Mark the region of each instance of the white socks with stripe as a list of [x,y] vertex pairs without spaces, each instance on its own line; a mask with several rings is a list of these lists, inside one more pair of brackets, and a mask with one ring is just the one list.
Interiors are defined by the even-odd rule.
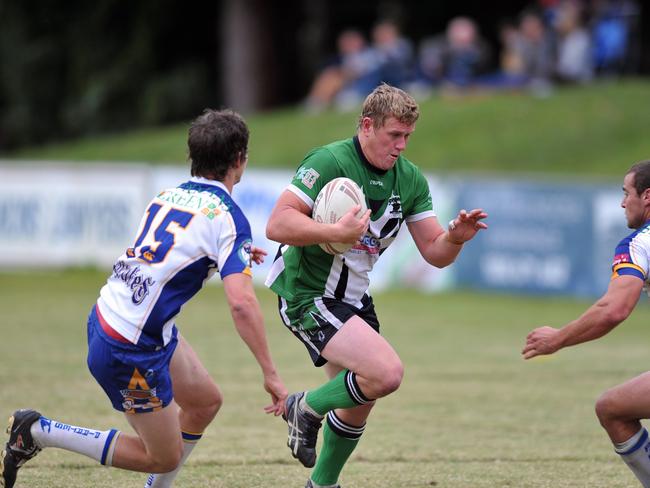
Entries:
[[106,431],[100,431],[66,424],[41,416],[39,420],[32,424],[30,431],[35,442],[40,448],[55,447],[78,453],[89,457],[107,466],[111,466],[116,442],[120,432],[114,429]]
[[640,431],[623,443],[618,444],[614,444],[615,451],[617,452],[642,484],[644,488],[650,488],[650,443],[648,433],[646,429],[642,427]]
[[182,432],[183,440],[183,454],[178,466],[175,470],[167,473],[157,474],[150,474],[143,488],[168,488],[172,487],[174,481],[196,444],[201,438],[203,434],[193,434]]

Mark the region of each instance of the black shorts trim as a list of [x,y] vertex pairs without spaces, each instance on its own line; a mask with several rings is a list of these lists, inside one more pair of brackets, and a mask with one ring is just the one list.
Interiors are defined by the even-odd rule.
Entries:
[[295,313],[288,314],[287,310],[290,306],[284,298],[278,297],[279,313],[284,324],[306,347],[314,365],[318,367],[323,365],[328,361],[320,355],[328,342],[351,317],[358,316],[363,320],[379,334],[380,326],[371,296],[364,295],[361,301],[362,307],[358,308],[350,304],[334,298],[318,297]]

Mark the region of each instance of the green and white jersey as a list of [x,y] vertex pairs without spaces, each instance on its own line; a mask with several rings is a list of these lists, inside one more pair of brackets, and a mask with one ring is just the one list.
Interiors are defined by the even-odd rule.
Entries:
[[355,181],[364,192],[367,205],[371,212],[371,219],[368,231],[360,243],[341,255],[328,255],[318,245],[300,246],[281,245],[267,278],[266,283],[274,292],[292,303],[310,301],[315,297],[326,297],[338,299],[357,307],[361,307],[361,299],[369,286],[369,273],[381,255],[395,239],[403,222],[412,222],[434,216],[428,183],[417,166],[400,155],[393,168],[387,171],[380,170],[371,165],[364,156],[357,137],[340,141],[311,150],[303,160],[288,188],[312,209],[318,194],[326,183],[337,177],[346,177]]

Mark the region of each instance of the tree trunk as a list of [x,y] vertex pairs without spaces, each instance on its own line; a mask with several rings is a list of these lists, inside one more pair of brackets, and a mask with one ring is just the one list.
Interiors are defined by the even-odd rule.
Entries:
[[270,106],[276,101],[277,89],[277,76],[274,55],[271,17],[268,12],[270,3],[263,0],[225,0],[224,5],[220,33],[221,65],[220,75],[224,92],[224,98],[226,105],[240,112],[247,113]]

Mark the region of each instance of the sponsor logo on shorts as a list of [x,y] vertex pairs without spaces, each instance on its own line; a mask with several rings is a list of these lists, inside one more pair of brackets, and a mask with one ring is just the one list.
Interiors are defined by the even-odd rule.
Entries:
[[[159,410],[163,406],[162,402],[157,396],[156,388],[150,388],[148,383],[145,378],[140,373],[136,367],[127,388],[119,391],[123,398],[122,406],[126,413],[135,413],[138,411],[143,411]],[[153,370],[148,370],[145,377],[153,377],[155,374]]]

